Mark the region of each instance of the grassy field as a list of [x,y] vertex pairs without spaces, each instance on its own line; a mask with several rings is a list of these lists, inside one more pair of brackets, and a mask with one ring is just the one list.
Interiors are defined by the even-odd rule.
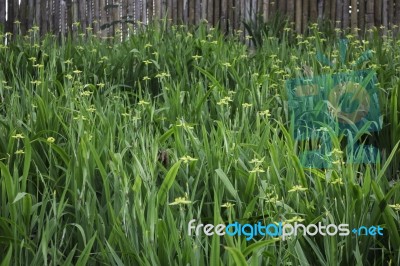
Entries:
[[[308,36],[297,35],[287,28],[280,34],[253,32],[247,39],[257,44],[251,49],[240,41],[239,33],[227,38],[214,29],[203,26],[193,29],[182,26],[168,27],[163,23],[140,30],[122,43],[118,38],[102,40],[89,32],[60,40],[52,35],[40,40],[36,27],[26,36],[13,36],[13,41],[0,47],[0,265],[307,265],[400,265],[399,213],[400,209],[399,154],[400,128],[400,39],[392,36],[380,37],[377,30],[368,31],[364,40],[334,29],[329,34],[312,25]],[[372,69],[377,71],[382,130],[365,138],[381,150],[381,160],[375,164],[355,164],[345,163],[341,136],[333,136],[335,162],[331,169],[312,169],[302,167],[298,156],[301,144],[293,138],[285,81],[290,78],[350,71],[359,69]],[[306,224],[348,224],[353,227],[378,225],[385,229],[383,236],[294,236],[284,240],[280,237],[256,237],[248,242],[245,236],[188,235],[188,224],[191,219],[204,223],[218,224],[239,221],[243,223],[300,222]],[[349,42],[345,63],[327,67],[317,60],[318,46],[330,61],[338,61],[339,53],[338,40],[345,36]],[[370,58],[357,67],[352,64],[368,49],[373,51]],[[3,32],[0,39],[8,38]]]

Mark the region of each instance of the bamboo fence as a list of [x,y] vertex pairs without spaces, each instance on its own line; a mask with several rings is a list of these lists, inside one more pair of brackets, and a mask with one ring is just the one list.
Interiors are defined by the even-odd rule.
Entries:
[[129,34],[132,25],[133,29],[139,25],[145,25],[156,19],[165,19],[172,24],[198,24],[201,20],[212,26],[219,26],[223,32],[231,32],[239,29],[245,32],[242,21],[255,20],[257,16],[262,16],[266,21],[279,12],[287,16],[294,30],[298,32],[304,32],[310,24],[322,19],[333,21],[335,28],[358,30],[362,32],[374,26],[389,29],[397,28],[400,23],[400,0],[0,0],[0,27],[3,26],[3,30],[14,34],[19,32],[23,34],[34,26],[38,26],[42,35],[47,33],[64,34],[71,30],[75,31],[79,28],[85,30],[90,30],[103,36],[111,36],[120,30],[124,36]]

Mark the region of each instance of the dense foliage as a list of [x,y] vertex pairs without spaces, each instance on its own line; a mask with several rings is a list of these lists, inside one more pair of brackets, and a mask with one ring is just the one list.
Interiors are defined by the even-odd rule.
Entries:
[[[27,36],[12,36],[12,41],[0,45],[0,258],[4,265],[85,265],[204,265],[233,264],[269,265],[400,265],[399,213],[400,209],[399,170],[400,156],[397,144],[400,139],[399,113],[400,109],[400,40],[390,34],[381,38],[376,30],[371,30],[363,40],[339,30],[327,37],[312,24],[309,36],[296,35],[288,27],[278,36],[259,35],[256,49],[250,49],[240,40],[241,33],[227,37],[203,25],[193,29],[182,26],[167,27],[161,24],[141,28],[122,43],[118,37],[104,40],[88,32],[60,40],[52,35],[40,40],[34,27]],[[372,58],[356,69],[370,68],[377,71],[383,128],[380,132],[366,138],[381,150],[381,162],[371,165],[344,163],[340,136],[334,138],[337,163],[330,169],[309,169],[301,167],[297,154],[301,145],[292,138],[285,83],[288,78],[349,71],[354,68],[351,63],[369,48],[374,52]],[[187,235],[187,224],[192,219],[205,223],[298,221],[304,223],[347,223],[351,226],[378,225],[384,227],[384,236],[299,236],[288,239],[261,237],[246,242],[245,237],[191,236]],[[349,40],[346,64],[333,67],[322,66],[316,58],[317,46],[334,62],[338,56],[338,39],[344,36]],[[0,39],[11,37],[3,34]]]

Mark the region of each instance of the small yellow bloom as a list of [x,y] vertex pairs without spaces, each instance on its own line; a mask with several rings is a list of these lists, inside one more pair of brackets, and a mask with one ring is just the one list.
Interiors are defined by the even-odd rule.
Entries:
[[138,105],[149,105],[150,103],[143,100],[140,100],[138,103]]
[[288,192],[292,192],[303,191],[307,191],[308,189],[309,188],[305,188],[300,185],[296,185],[292,187]]
[[264,110],[266,111],[261,111],[258,113],[262,116],[270,117],[271,115],[269,110]]
[[73,71],[73,73],[78,74],[82,73],[82,71],[76,69],[76,70]]
[[48,137],[47,140],[47,142],[52,143],[56,142],[55,141],[55,138],[51,137]]
[[231,67],[231,64],[228,62],[222,63],[222,65],[226,67]]
[[143,79],[144,81],[149,80],[151,79],[147,76],[144,76]]
[[148,43],[143,47],[148,48],[153,46],[149,43]]
[[168,204],[171,205],[180,205],[193,203],[190,201],[185,197],[177,197],[179,198],[175,198],[174,202]]
[[397,211],[400,211],[400,205],[398,202],[397,204],[389,205],[387,205]]
[[235,206],[235,204],[228,202],[227,202],[222,205],[221,206],[221,207],[228,208],[233,208],[231,207]]
[[188,156],[184,156],[179,159],[181,160],[185,163],[188,163],[192,161],[196,161],[199,159],[193,158],[192,157],[187,155]]
[[249,171],[249,173],[259,173],[266,172],[260,167],[258,166]]
[[336,179],[332,181],[331,180],[331,184],[335,184],[342,185],[344,184],[342,178],[337,178],[339,179]]
[[287,223],[302,222],[306,220],[304,219],[299,216],[296,216],[290,219],[286,220]]
[[11,137],[13,138],[18,139],[22,139],[25,137],[21,134],[17,134],[13,136]]
[[250,163],[255,164],[259,164],[263,162],[265,157],[264,157],[261,159],[253,158],[250,162]]
[[193,58],[197,61],[199,59],[203,57],[199,55],[195,55],[191,57]]
[[17,155],[20,154],[24,154],[24,151],[22,150],[18,150],[14,153]]
[[241,105],[245,108],[249,108],[252,107],[252,104],[248,103],[244,103]]
[[149,60],[144,60],[143,63],[145,63],[147,65],[153,63]]

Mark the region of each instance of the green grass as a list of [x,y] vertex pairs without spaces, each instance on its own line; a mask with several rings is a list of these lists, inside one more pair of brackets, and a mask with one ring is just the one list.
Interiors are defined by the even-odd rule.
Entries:
[[[399,209],[400,198],[398,176],[400,157],[398,146],[400,139],[399,113],[400,109],[399,86],[400,40],[391,34],[383,39],[374,30],[367,33],[366,42],[349,35],[349,51],[344,65],[333,68],[324,67],[316,60],[317,46],[332,60],[338,59],[338,39],[344,33],[336,32],[336,36],[325,36],[312,25],[309,36],[297,36],[288,29],[280,37],[258,36],[258,49],[250,51],[241,41],[238,34],[228,37],[204,26],[193,29],[182,26],[167,27],[161,24],[142,29],[122,43],[118,39],[102,40],[89,33],[59,40],[51,35],[41,40],[33,29],[28,36],[13,36],[13,42],[0,46],[0,265],[156,265],[396,265],[400,264]],[[383,131],[370,137],[382,151],[382,161],[375,165],[335,164],[332,169],[323,170],[302,168],[297,156],[302,144],[292,139],[285,84],[286,79],[303,76],[304,64],[316,75],[371,68],[378,73]],[[350,227],[376,225],[384,226],[384,236],[291,237],[287,240],[257,237],[247,242],[244,237],[192,236],[187,235],[187,224],[192,219],[206,223],[295,221],[300,219],[304,223],[348,223]],[[368,48],[374,51],[373,58],[357,68],[350,65]],[[341,137],[333,137],[334,147],[340,150]],[[343,161],[341,153],[336,153],[338,161]]]

